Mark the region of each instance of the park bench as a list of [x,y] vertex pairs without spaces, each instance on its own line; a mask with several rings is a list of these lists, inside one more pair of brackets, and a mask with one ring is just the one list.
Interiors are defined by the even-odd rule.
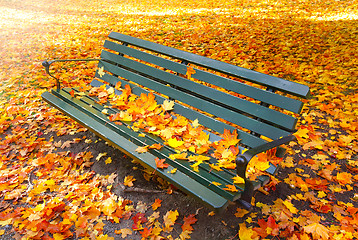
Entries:
[[[104,44],[104,48],[99,59],[77,59],[44,61],[43,65],[50,76],[56,78],[58,88],[42,94],[43,99],[131,157],[138,160],[142,164],[176,187],[189,194],[215,209],[224,209],[229,202],[239,201],[245,208],[249,208],[254,191],[268,183],[270,178],[268,174],[276,174],[278,167],[271,163],[265,174],[251,180],[247,178],[247,167],[251,159],[259,153],[274,149],[277,157],[283,157],[285,150],[282,145],[294,140],[295,125],[303,106],[301,99],[309,96],[309,88],[304,85],[226,63],[152,42],[114,32],[112,32]],[[61,88],[60,80],[50,72],[50,64],[64,61],[99,61],[94,79],[91,83],[91,87],[99,87],[105,84],[107,88],[114,88],[120,81],[122,86],[129,85],[134,95],[153,92],[157,102],[161,104],[168,99],[175,102],[173,112],[193,121],[197,120],[206,130],[212,142],[220,140],[224,130],[237,131],[240,142],[240,153],[236,159],[236,170],[226,169],[220,171],[213,168],[208,164],[218,162],[209,152],[210,161],[201,163],[195,172],[191,166],[192,163],[184,159],[171,159],[169,155],[177,153],[171,146],[163,144],[163,140],[149,131],[134,129],[131,122],[125,121],[119,124],[109,120],[109,114],[119,113],[117,109],[112,108],[106,103],[99,103],[95,96],[71,87]],[[164,147],[160,149],[151,149],[147,152],[141,153],[136,150],[140,147],[161,143]],[[154,159],[164,159],[170,167],[159,170]],[[233,179],[237,175],[244,179],[245,183],[233,184]],[[238,191],[233,191],[227,188],[228,185],[234,185]],[[121,94],[120,90],[115,89],[115,94]]]

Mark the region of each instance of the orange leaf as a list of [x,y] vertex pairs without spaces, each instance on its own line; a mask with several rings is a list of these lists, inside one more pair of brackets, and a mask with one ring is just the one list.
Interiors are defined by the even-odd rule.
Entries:
[[340,172],[342,173],[338,173],[336,178],[338,182],[342,185],[344,185],[352,183],[352,179],[351,181],[352,175],[350,173],[344,172]]
[[194,214],[190,214],[188,217],[184,217],[183,222],[184,220],[184,222],[182,226],[182,230],[185,231],[193,231],[193,229],[191,225],[192,225],[197,222],[197,219],[196,219]]
[[76,96],[75,95],[75,93],[73,89],[69,92],[72,97]]
[[148,152],[148,146],[144,146],[142,147],[138,147],[135,151],[139,153],[143,153]]
[[192,78],[191,75],[196,73],[196,72],[193,67],[189,66],[187,66],[187,70],[186,75],[190,80]]
[[238,189],[233,185],[226,185],[226,188],[222,188],[225,190],[233,192],[238,192]]
[[151,205],[153,209],[153,210],[157,210],[161,205],[162,200],[158,199],[155,199],[155,202]]
[[116,230],[115,231],[116,234],[121,234],[122,236],[120,237],[125,238],[129,235],[132,235],[132,230],[127,228],[122,228],[124,229]]
[[162,145],[158,143],[159,144],[154,144],[150,146],[149,145],[149,149],[155,149],[159,150],[164,146]]
[[306,233],[311,233],[313,237],[313,238],[317,239],[321,239],[325,240],[329,238],[329,228],[328,230],[325,226],[318,223],[313,223],[309,225],[304,227],[303,228]]
[[170,165],[163,162],[165,162],[165,159],[161,159],[157,158],[155,160],[157,168],[164,169],[162,168],[166,168]]

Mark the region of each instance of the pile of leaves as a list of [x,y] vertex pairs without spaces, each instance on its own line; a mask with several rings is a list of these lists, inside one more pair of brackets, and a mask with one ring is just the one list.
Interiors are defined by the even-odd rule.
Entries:
[[[66,1],[50,2],[42,0],[28,1],[0,0],[0,61],[0,235],[22,239],[82,239],[138,238],[159,239],[163,237],[170,239],[209,238],[204,225],[214,222],[221,239],[259,239],[270,238],[293,239],[358,239],[358,157],[358,83],[357,79],[358,7],[348,1],[321,0],[315,1],[233,1],[146,1],[118,2],[112,1]],[[266,188],[256,192],[253,211],[249,212],[237,206],[230,206],[225,217],[206,210],[195,209],[190,213],[174,208],[168,209],[162,208],[166,203],[157,198],[150,202],[133,202],[113,192],[115,186],[133,187],[136,178],[129,175],[123,176],[120,172],[107,175],[98,175],[90,169],[96,160],[110,167],[116,160],[104,154],[94,156],[90,147],[96,144],[89,136],[84,128],[46,104],[40,97],[41,93],[55,86],[55,82],[47,77],[41,65],[44,59],[98,57],[104,40],[112,30],[231,63],[243,67],[309,85],[313,95],[305,104],[296,134],[298,141],[289,145],[287,156],[281,164],[282,169]],[[65,86],[80,86],[91,81],[96,67],[94,63],[76,64],[64,64],[57,72]],[[80,151],[70,152],[75,146],[82,146]],[[129,223],[125,228],[121,223]]]

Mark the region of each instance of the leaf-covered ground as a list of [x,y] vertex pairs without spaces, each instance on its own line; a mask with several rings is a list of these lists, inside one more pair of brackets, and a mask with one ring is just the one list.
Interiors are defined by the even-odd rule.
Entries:
[[[320,0],[242,1],[230,0],[182,1],[144,0],[128,1],[100,0],[88,1],[0,0],[0,229],[1,239],[132,239],[151,238],[186,239],[358,239],[358,116],[358,85],[358,5],[353,1]],[[171,189],[165,182],[148,176],[142,168],[83,128],[42,101],[41,93],[55,86],[54,81],[47,77],[40,63],[45,59],[98,57],[105,38],[112,30],[149,40],[241,66],[309,85],[313,96],[307,101],[298,126],[298,142],[290,145],[281,169],[270,189],[263,189],[255,194],[255,208],[250,213],[233,204],[223,213],[215,214],[180,192]],[[67,64],[58,72],[66,85],[92,80],[95,64]]]

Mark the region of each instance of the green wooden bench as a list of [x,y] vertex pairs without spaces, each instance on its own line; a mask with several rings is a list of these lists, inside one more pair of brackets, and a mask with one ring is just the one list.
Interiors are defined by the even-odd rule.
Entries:
[[[118,33],[112,32],[104,44],[100,59],[77,59],[44,61],[43,65],[50,76],[50,65],[55,62],[76,61],[99,61],[98,68],[91,86],[98,87],[104,84],[114,87],[120,80],[122,86],[129,85],[132,89],[132,93],[138,95],[151,91],[155,93],[158,104],[162,103],[168,98],[175,101],[174,112],[194,121],[198,119],[200,124],[210,130],[210,141],[217,141],[225,129],[232,131],[236,129],[240,139],[240,153],[236,160],[236,170],[217,171],[205,163],[200,164],[198,173],[190,167],[191,163],[185,160],[173,160],[168,157],[176,151],[168,145],[159,150],[153,149],[145,153],[139,153],[135,150],[140,146],[151,145],[157,143],[163,144],[163,140],[152,134],[146,132],[140,136],[141,131],[133,131],[130,122],[125,122],[121,125],[115,124],[108,119],[108,114],[116,114],[117,110],[97,103],[95,98],[81,92],[82,98],[73,97],[73,92],[78,93],[78,88],[61,88],[59,79],[53,76],[57,82],[57,89],[42,94],[43,99],[133,158],[149,169],[156,169],[155,158],[164,159],[170,166],[166,169],[157,169],[157,174],[178,188],[216,209],[224,208],[231,201],[238,201],[249,209],[254,190],[268,183],[269,179],[268,175],[263,175],[252,181],[245,177],[249,160],[257,154],[277,147],[276,155],[282,158],[285,151],[280,145],[285,144],[295,139],[293,135],[298,116],[304,104],[299,99],[309,96],[309,88],[304,85],[278,78],[184,51]],[[245,183],[235,185],[238,191],[234,192],[227,190],[225,186],[233,184],[232,178],[237,175],[245,179]],[[275,174],[278,168],[271,164],[266,173]],[[193,74],[188,77],[188,63]],[[178,170],[174,173],[169,173],[173,168]],[[115,94],[122,94],[117,89]],[[217,162],[212,157],[210,162]],[[249,149],[243,153],[242,149]]]

